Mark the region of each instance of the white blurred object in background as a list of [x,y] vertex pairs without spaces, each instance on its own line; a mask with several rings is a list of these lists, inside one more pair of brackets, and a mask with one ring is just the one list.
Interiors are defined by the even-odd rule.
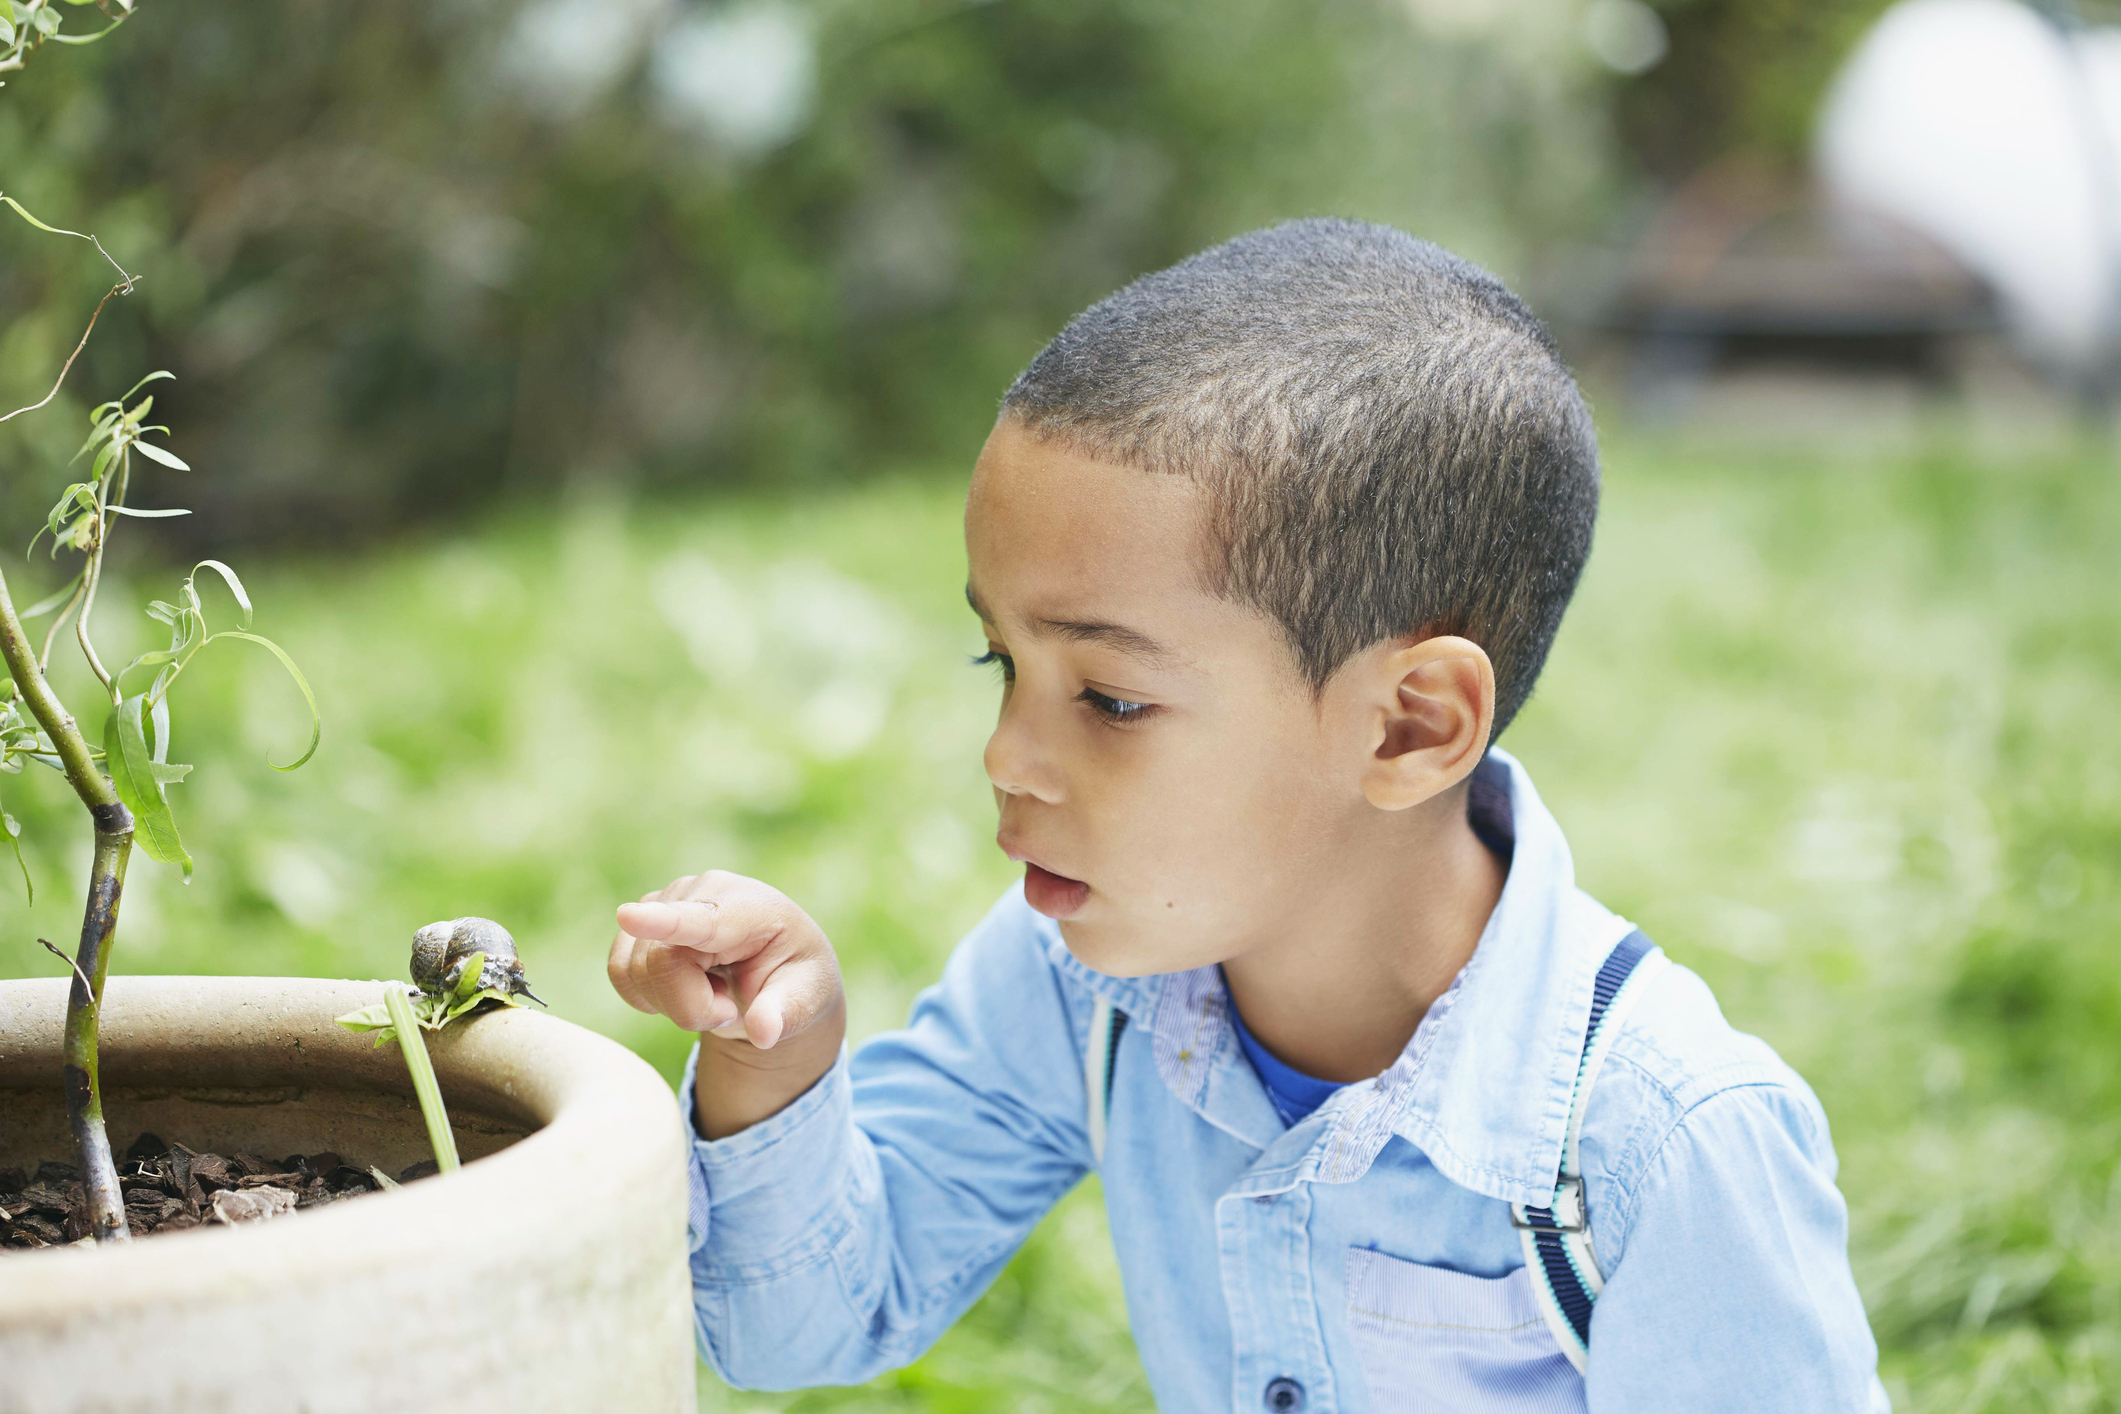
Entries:
[[734,155],[750,158],[768,152],[797,136],[810,120],[816,89],[816,54],[807,17],[792,5],[758,2],[736,7],[698,8],[667,30],[656,43],[650,77],[668,115],[682,125],[694,128]]
[[1939,243],[1992,284],[2025,355],[2072,380],[2090,384],[2114,369],[2121,328],[2121,31],[2102,27],[2066,31],[2027,6],[2007,0],[1906,0],[1886,13],[1849,60],[1830,92],[1818,130],[1816,157],[1821,181],[1835,200],[1895,218]]
[[1659,14],[1641,0],[1594,0],[1584,15],[1583,28],[1586,43],[1596,57],[1614,71],[1630,77],[1647,72],[1663,60],[1669,49],[1669,34]]

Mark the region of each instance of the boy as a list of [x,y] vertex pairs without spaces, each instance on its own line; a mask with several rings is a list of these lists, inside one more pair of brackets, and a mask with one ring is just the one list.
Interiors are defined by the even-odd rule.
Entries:
[[1857,1411],[1884,1408],[1872,1341],[1850,1273],[1826,1120],[1805,1084],[1762,1043],[1728,1028],[1703,984],[1574,886],[1568,849],[1521,766],[1490,746],[1529,694],[1589,549],[1599,478],[1591,419],[1543,327],[1485,272],[1396,230],[1307,220],[1248,235],[1136,283],[1073,321],[1014,383],[974,472],[966,513],[970,600],[1005,685],[985,761],[1000,810],[999,845],[1026,875],[960,947],[907,1026],[843,1058],[844,1003],[831,945],[797,905],[755,880],[708,872],[621,907],[610,976],[627,1001],[704,1033],[683,1095],[695,1125],[693,1267],[702,1348],[727,1380],[765,1388],[854,1382],[915,1358],[978,1297],[1040,1217],[1093,1166],[1100,1169],[1138,1351],[1167,1410]]

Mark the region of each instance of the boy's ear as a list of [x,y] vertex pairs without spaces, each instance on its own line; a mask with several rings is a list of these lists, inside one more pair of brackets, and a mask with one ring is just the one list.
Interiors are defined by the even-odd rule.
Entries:
[[1496,692],[1492,662],[1480,646],[1460,636],[1444,635],[1396,645],[1381,645],[1368,677],[1372,730],[1360,787],[1367,801],[1383,810],[1402,810],[1430,800],[1469,776],[1485,752],[1493,724]]

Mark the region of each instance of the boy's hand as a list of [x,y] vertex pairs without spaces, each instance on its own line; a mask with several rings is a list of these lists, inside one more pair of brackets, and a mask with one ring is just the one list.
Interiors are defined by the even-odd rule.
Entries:
[[720,870],[683,878],[616,911],[620,928],[609,955],[608,974],[619,995],[638,1010],[666,1015],[679,1025],[703,1034],[696,1092],[696,1123],[710,1140],[736,1132],[776,1113],[811,1087],[836,1060],[845,1029],[844,996],[835,954],[816,923],[784,895],[755,880]]

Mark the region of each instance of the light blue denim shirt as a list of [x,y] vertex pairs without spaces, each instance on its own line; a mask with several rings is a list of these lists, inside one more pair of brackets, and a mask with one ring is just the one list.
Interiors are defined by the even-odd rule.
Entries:
[[[1595,1308],[1587,1373],[1579,1377],[1540,1318],[1508,1204],[1551,1202],[1596,969],[1631,926],[1576,888],[1566,842],[1520,766],[1500,751],[1516,836],[1505,889],[1471,960],[1388,1071],[1342,1089],[1304,1121],[1285,1129],[1237,1042],[1218,968],[1129,980],[1099,975],[1071,957],[1054,925],[1010,891],[959,947],[904,1029],[872,1039],[783,1112],[735,1136],[693,1145],[692,1269],[701,1349],[730,1383],[764,1389],[854,1383],[916,1358],[976,1300],[1044,1214],[1094,1166],[1100,1169],[1133,1332],[1156,1398],[1166,1411],[1599,1411],[1603,1414],[1883,1411],[1874,1345],[1845,1255],[1847,1221],[1825,1117],[1807,1085],[1760,1040],[1732,1030],[1698,976],[1668,966],[1626,1016],[1588,1102],[1580,1144],[1592,1233],[1606,1285]],[[1092,1160],[1083,1051],[1098,996],[1130,1018],[1116,1049],[1105,1158]],[[691,1114],[692,1066],[680,1097]]]

